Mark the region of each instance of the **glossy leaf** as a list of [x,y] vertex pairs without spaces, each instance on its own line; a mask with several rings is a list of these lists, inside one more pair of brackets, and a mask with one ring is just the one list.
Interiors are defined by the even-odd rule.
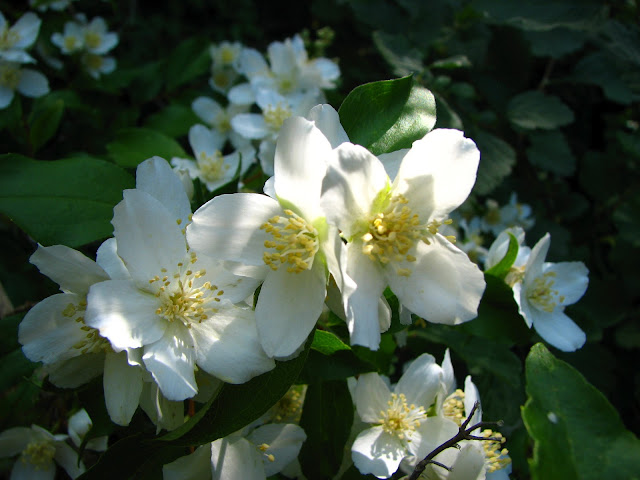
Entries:
[[108,144],[106,148],[111,158],[118,164],[124,167],[134,168],[143,161],[154,156],[159,156],[169,160],[173,157],[186,157],[187,155],[181,146],[173,139],[157,131],[145,128],[127,128],[118,131],[114,140]]
[[526,129],[552,129],[572,123],[574,119],[574,114],[558,97],[550,95],[546,95],[539,91],[528,91],[512,98],[507,108],[507,115],[509,120],[516,126]]

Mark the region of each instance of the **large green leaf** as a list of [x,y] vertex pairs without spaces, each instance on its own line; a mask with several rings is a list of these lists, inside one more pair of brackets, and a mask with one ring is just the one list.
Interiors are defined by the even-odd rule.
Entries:
[[354,409],[353,404],[346,381],[328,381],[320,383],[312,384],[307,388],[300,425],[305,431],[307,438],[302,447],[300,454],[300,461],[303,472],[309,480],[333,478],[340,468],[347,440],[349,436],[353,421]]
[[512,98],[507,107],[507,115],[510,121],[519,127],[527,129],[552,129],[572,123],[574,119],[574,114],[558,97],[550,95],[546,95],[541,92],[536,90],[522,93]]
[[547,132],[532,132],[530,135],[531,145],[526,151],[529,162],[533,165],[542,169],[556,174],[560,176],[570,176],[575,172],[576,166],[576,159],[573,155],[567,142],[564,135],[559,131],[551,131]]
[[178,45],[169,57],[166,69],[166,87],[168,91],[172,91],[177,87],[206,74],[210,68],[211,62],[211,58],[208,51],[209,40],[193,37],[185,40]]
[[431,92],[424,88],[414,85],[411,76],[399,79],[375,82],[359,86],[349,93],[339,109],[340,120],[351,141],[364,146],[377,155],[411,147],[413,142],[421,138],[435,126],[435,100]]
[[178,104],[171,104],[160,111],[152,115],[146,120],[145,127],[155,130],[173,138],[179,137],[187,134],[191,126],[201,122],[199,118],[194,113],[191,108]]
[[586,381],[580,373],[568,364],[556,358],[541,344],[536,344],[531,350],[526,361],[526,387],[529,398],[522,410],[522,417],[526,427],[535,443],[530,466],[533,480],[565,480],[636,479],[640,478],[640,442],[630,431],[626,430],[617,412],[602,393]]
[[54,94],[49,94],[36,100],[29,116],[29,140],[33,151],[37,150],[53,137],[57,130],[63,115],[65,107],[65,101]]
[[516,152],[508,143],[493,135],[483,131],[479,131],[473,135],[473,139],[476,143],[481,153],[480,163],[478,169],[476,182],[474,186],[474,192],[481,195],[486,195],[490,193],[511,173],[512,169],[516,162]]
[[169,160],[173,157],[186,157],[187,155],[180,145],[173,139],[157,131],[145,128],[126,128],[118,131],[114,140],[107,145],[107,149],[112,159],[117,163],[125,167],[135,168],[140,163],[145,160],[154,156],[159,156]]
[[113,216],[113,208],[122,198],[122,190],[134,187],[134,180],[126,171],[108,162],[87,156],[44,162],[13,154],[0,155],[0,210],[38,242],[45,245],[62,244],[74,247],[107,237],[112,234],[111,220]]

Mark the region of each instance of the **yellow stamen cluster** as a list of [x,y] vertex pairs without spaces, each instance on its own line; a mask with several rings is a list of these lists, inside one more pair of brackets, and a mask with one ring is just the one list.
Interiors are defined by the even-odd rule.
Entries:
[[274,407],[273,412],[273,421],[276,423],[298,423],[301,417],[303,402],[303,389],[298,386],[294,386],[282,397]]
[[231,82],[232,82],[232,78],[229,71],[223,70],[216,70],[212,72],[211,78],[211,82],[219,88],[224,89],[230,86]]
[[512,266],[507,274],[505,278],[505,282],[511,287],[512,287],[517,283],[522,281],[524,277],[525,271],[525,265],[518,267]]
[[18,32],[5,28],[0,33],[0,49],[8,49],[12,47],[20,40],[20,36]]
[[80,350],[82,354],[94,353],[98,353],[102,351],[109,352],[111,349],[109,341],[105,338],[101,337],[98,330],[85,324],[84,318],[84,314],[87,304],[84,299],[77,304],[69,303],[61,313],[66,317],[74,320],[83,325],[79,328],[86,333],[85,338],[73,345],[73,348]]
[[79,48],[79,40],[76,36],[72,35],[69,35],[64,37],[63,42],[65,49],[69,51],[73,51]]
[[482,444],[485,454],[485,463],[487,470],[487,474],[503,468],[512,462],[508,455],[508,449],[502,447],[506,440],[501,433],[492,431],[489,428],[476,435],[486,438],[492,437],[498,440],[483,440]]
[[223,64],[228,65],[230,65],[234,60],[236,56],[235,53],[234,49],[229,46],[223,46],[221,47],[220,48],[220,58]]
[[292,112],[289,106],[278,103],[276,106],[269,105],[263,112],[264,121],[269,127],[275,131],[279,131],[284,121],[292,115]]
[[[429,238],[437,234],[440,226],[451,224],[451,220],[440,221],[434,220],[427,224],[422,224],[418,215],[414,213],[408,205],[408,200],[402,194],[392,197],[386,209],[374,215],[368,220],[367,230],[361,238],[363,242],[362,252],[370,258],[383,264],[406,261],[415,262],[416,258],[408,253],[418,241],[422,241],[428,245],[431,243]],[[407,268],[400,268],[395,271],[399,275],[407,277],[411,275],[411,270]],[[455,237],[447,237],[450,241],[455,242]]]
[[219,303],[225,292],[208,281],[201,283],[200,279],[206,274],[206,270],[202,269],[195,271],[190,268],[197,260],[195,253],[191,252],[190,261],[186,264],[182,262],[178,263],[175,273],[169,275],[166,268],[161,268],[161,275],[157,275],[150,279],[149,283],[152,288],[156,288],[155,296],[160,299],[161,305],[154,312],[170,322],[180,321],[190,329],[193,322],[200,323],[209,317],[218,310],[211,306],[210,302]]
[[86,31],[85,35],[84,36],[85,43],[89,49],[94,49],[98,47],[99,47],[102,42],[102,36],[98,33],[91,31]]
[[411,441],[411,436],[415,429],[420,426],[422,420],[426,419],[426,411],[422,406],[408,405],[405,395],[393,393],[390,400],[387,403],[389,407],[386,411],[381,411],[378,421],[385,432],[395,436],[401,440]]
[[284,263],[288,263],[287,272],[296,273],[311,269],[315,255],[319,248],[318,231],[303,218],[295,214],[291,209],[284,210],[286,217],[276,215],[263,224],[260,228],[271,234],[274,240],[264,241],[265,248],[276,250],[272,253],[264,251],[263,258],[264,262],[273,270],[277,270]]
[[555,272],[548,272],[540,276],[535,278],[532,286],[528,291],[527,295],[529,302],[541,310],[552,313],[558,304],[564,302],[565,297],[559,294],[558,290],[552,288],[555,282],[554,277],[556,276]]
[[203,178],[207,181],[215,181],[223,178],[230,166],[226,164],[225,165],[223,156],[220,151],[217,150],[210,156],[203,152],[198,153],[197,162]]
[[102,56],[94,54],[88,53],[83,57],[83,61],[87,67],[91,70],[99,70],[102,68],[104,61]]
[[463,390],[457,389],[455,392],[448,396],[443,405],[443,414],[448,418],[454,421],[459,426],[465,421],[465,411],[464,402],[465,394]]
[[51,441],[45,440],[30,442],[22,452],[21,461],[26,464],[27,463],[34,465],[36,470],[47,470],[52,467],[52,460],[56,451],[55,447]]
[[20,82],[22,72],[19,67],[14,66],[10,64],[0,64],[0,85],[7,88],[11,90],[15,90]]

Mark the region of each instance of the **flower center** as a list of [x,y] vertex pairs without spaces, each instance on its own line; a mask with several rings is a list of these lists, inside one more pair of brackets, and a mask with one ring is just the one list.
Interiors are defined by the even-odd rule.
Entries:
[[64,37],[63,42],[64,47],[67,51],[71,52],[79,48],[79,41],[77,37],[73,35],[69,35]]
[[465,411],[464,402],[465,394],[463,390],[457,389],[455,392],[448,396],[443,405],[443,412],[444,416],[454,421],[459,427],[465,419]]
[[22,452],[21,458],[22,462],[31,464],[35,466],[36,470],[49,470],[52,465],[52,460],[56,451],[55,447],[50,440],[43,440],[39,441],[30,442]]
[[532,287],[528,291],[527,297],[530,303],[531,303],[539,309],[549,313],[553,312],[558,303],[562,303],[566,297],[562,296],[559,296],[559,291],[552,288],[555,282],[554,277],[556,276],[555,272],[547,272],[544,274],[534,279]]
[[390,400],[387,403],[389,407],[386,411],[379,412],[381,416],[378,420],[384,431],[395,436],[401,440],[405,439],[411,441],[410,437],[415,430],[427,416],[425,409],[421,406],[416,407],[414,404],[408,405],[405,395],[393,393]]
[[[402,195],[398,195],[391,198],[390,202],[385,210],[370,217],[367,223],[366,232],[361,238],[363,242],[362,252],[371,259],[386,265],[391,261],[398,262],[406,261],[415,262],[416,258],[408,253],[419,240],[429,245],[430,238],[436,234],[441,226],[451,224],[452,220],[446,220],[442,222],[435,220],[426,225],[421,223],[418,215],[414,213],[408,205],[408,200]],[[410,276],[411,270],[407,268],[398,268],[395,273],[402,276]],[[447,236],[450,241],[455,241],[455,237]]]
[[103,60],[102,56],[94,54],[86,54],[84,57],[84,62],[88,69],[94,71],[98,71],[102,68],[103,64]]
[[10,30],[5,28],[0,34],[0,49],[4,50],[9,49],[16,43],[20,40],[20,35],[15,31]]
[[21,70],[17,67],[9,64],[0,65],[0,86],[3,86],[11,90],[15,90],[20,82],[22,74]]
[[283,263],[288,263],[287,272],[296,273],[311,269],[315,255],[319,248],[318,231],[303,218],[296,214],[291,210],[287,209],[283,212],[288,216],[284,217],[276,215],[259,227],[272,235],[273,239],[264,242],[265,248],[276,250],[273,252],[264,252],[263,257],[264,262],[273,270],[277,270]]
[[230,73],[225,70],[217,70],[212,73],[211,79],[211,83],[220,89],[225,90],[231,85],[233,79]]
[[88,48],[93,49],[99,47],[102,41],[102,38],[100,34],[92,31],[87,31],[84,36],[85,42]]
[[73,348],[80,350],[80,354],[97,353],[103,351],[107,352],[112,351],[111,346],[109,341],[100,335],[98,330],[85,324],[84,318],[84,314],[87,304],[84,299],[77,304],[69,303],[61,313],[66,317],[74,320],[83,325],[79,328],[86,333],[85,338],[73,345]]
[[216,150],[211,157],[204,152],[200,152],[198,155],[197,162],[202,176],[205,181],[217,181],[224,177],[230,165],[225,164],[223,156],[220,151]]
[[234,49],[228,46],[224,46],[220,48],[220,59],[222,64],[226,65],[230,65],[234,60],[236,56]]
[[272,418],[275,423],[299,423],[302,411],[303,401],[303,393],[301,387],[295,386],[290,388],[286,394],[274,405]]
[[281,103],[279,103],[275,106],[270,105],[264,110],[263,115],[265,122],[271,129],[275,131],[279,131],[284,121],[292,115],[292,111],[288,105],[284,105]]
[[492,437],[499,440],[483,440],[482,443],[485,455],[485,465],[487,469],[487,473],[491,473],[507,466],[511,461],[508,455],[508,449],[502,447],[506,440],[500,432],[495,432],[490,429],[486,429],[475,435],[487,438]]
[[197,260],[196,254],[192,251],[189,261],[178,263],[174,273],[169,276],[166,268],[161,268],[161,276],[157,275],[149,280],[149,284],[158,289],[155,294],[160,300],[160,306],[156,309],[155,313],[170,322],[181,321],[186,327],[191,328],[192,323],[201,323],[219,310],[212,305],[218,305],[225,291],[207,281],[200,280],[207,274],[205,269],[195,271],[190,268]]

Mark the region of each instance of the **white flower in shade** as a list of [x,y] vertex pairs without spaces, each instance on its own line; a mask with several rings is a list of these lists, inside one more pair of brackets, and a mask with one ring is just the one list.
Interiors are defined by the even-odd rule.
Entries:
[[96,17],[83,27],[83,44],[85,49],[90,53],[97,55],[102,55],[108,52],[116,46],[118,42],[118,35],[113,32],[109,32],[105,20],[101,17]]
[[13,26],[10,26],[1,11],[0,14],[0,59],[6,61],[20,63],[34,62],[33,58],[24,51],[33,44],[37,37],[41,23],[41,20],[32,12],[25,13]]
[[374,426],[361,432],[354,441],[351,451],[354,464],[362,474],[372,474],[379,478],[387,478],[394,474],[404,459],[423,456],[456,434],[458,430],[454,422],[439,416],[428,417],[427,413],[441,389],[442,369],[430,354],[421,354],[409,367],[392,390],[378,373],[368,373],[360,375],[353,393],[357,412],[361,420]]
[[[91,420],[86,410],[85,409],[81,409],[71,416],[68,421],[68,434],[72,441],[78,448],[82,445],[85,435],[89,432],[93,425]],[[100,436],[87,441],[86,446],[87,449],[97,451],[99,452],[107,450],[108,438],[107,436]]]
[[51,37],[51,42],[60,49],[63,54],[69,55],[80,51],[84,49],[84,29],[83,25],[74,21],[66,22],[62,33],[58,32],[53,33]]
[[41,73],[31,69],[24,68],[18,63],[12,62],[8,62],[0,60],[0,110],[10,105],[16,91],[25,96],[34,98],[43,96],[49,92],[49,86],[47,78]]
[[130,278],[96,283],[90,289],[87,302],[86,323],[108,338],[116,350],[143,348],[142,360],[167,399],[177,401],[192,397],[198,392],[194,371],[197,367],[229,383],[242,383],[273,368],[276,364],[264,354],[258,341],[254,313],[250,308],[238,305],[254,291],[258,282],[250,278],[233,275],[224,270],[220,263],[199,255],[186,244],[185,229],[190,217],[190,204],[181,181],[163,158],[155,157],[140,164],[137,171],[137,189],[124,191],[124,200],[114,208],[114,233],[117,243],[117,253],[127,268]]
[[217,132],[222,136],[224,141],[229,140],[235,148],[240,148],[246,146],[249,142],[249,140],[234,132],[231,126],[231,119],[236,115],[240,113],[245,113],[249,110],[249,105],[240,105],[232,103],[225,108],[213,99],[208,97],[198,97],[192,103],[192,109],[197,116],[211,128]]
[[0,434],[0,458],[20,455],[14,464],[11,474],[11,480],[53,480],[56,475],[56,462],[62,467],[73,480],[85,471],[84,465],[79,461],[76,452],[65,442],[67,435],[53,435],[46,430],[36,425],[29,427],[17,427],[6,430]]
[[262,345],[269,356],[285,357],[294,353],[308,337],[323,309],[327,288],[328,272],[332,273],[340,287],[342,280],[337,262],[343,247],[335,228],[327,225],[319,204],[321,183],[326,167],[326,160],[334,154],[331,145],[314,123],[300,117],[294,117],[285,122],[279,137],[275,154],[275,176],[267,189],[273,197],[257,194],[245,194],[221,195],[208,202],[195,212],[186,233],[189,245],[201,254],[259,269],[265,276],[255,310],[256,320]]
[[210,47],[209,52],[214,65],[228,67],[234,67],[238,61],[244,47],[240,42],[232,42],[224,41]]
[[574,351],[582,346],[586,340],[586,334],[564,312],[565,307],[578,301],[584,294],[588,285],[588,270],[583,262],[565,262],[555,263],[545,262],[550,243],[550,235],[546,234],[532,249],[524,268],[524,275],[512,285],[515,300],[518,305],[520,313],[529,327],[533,326],[537,333],[550,344],[563,351]]
[[164,480],[196,479],[201,480],[213,479],[218,480],[263,480],[280,472],[296,459],[306,436],[302,428],[293,424],[267,424],[254,429],[250,427],[242,431],[201,446],[193,453],[162,467]]
[[355,284],[345,283],[343,298],[352,343],[377,349],[380,341],[377,302],[388,284],[403,305],[412,312],[430,322],[456,324],[475,318],[479,302],[485,287],[483,275],[465,254],[438,230],[449,222],[447,215],[465,200],[474,184],[480,155],[474,143],[457,130],[438,129],[429,133],[404,154],[393,184],[382,162],[363,147],[346,142],[340,145],[331,160],[323,184],[321,204],[329,223],[337,225],[347,242],[346,274]]
[[36,8],[40,11],[45,11],[50,8],[52,10],[57,11],[61,11],[65,9],[70,5],[72,1],[77,1],[75,0],[54,0],[50,1],[36,0],[29,0],[29,5]]
[[526,230],[532,227],[535,221],[531,216],[532,210],[529,205],[518,203],[516,192],[512,193],[508,204],[500,208],[496,201],[491,199],[487,200],[487,212],[482,219],[482,226],[483,230],[490,232],[497,236],[504,230],[511,227],[520,227]]
[[212,192],[231,181],[235,177],[236,173],[243,174],[253,162],[255,158],[255,150],[249,145],[228,155],[223,155],[221,151],[225,142],[224,136],[214,130],[210,130],[203,125],[198,124],[191,127],[189,133],[189,141],[195,157],[195,161],[189,159],[175,158],[171,159],[171,165],[178,170],[186,170],[192,179],[199,178],[205,184],[207,189]]
[[108,74],[114,71],[116,67],[116,61],[113,57],[100,55],[91,53],[84,53],[81,57],[81,62],[89,75],[95,79],[97,79],[103,74]]

